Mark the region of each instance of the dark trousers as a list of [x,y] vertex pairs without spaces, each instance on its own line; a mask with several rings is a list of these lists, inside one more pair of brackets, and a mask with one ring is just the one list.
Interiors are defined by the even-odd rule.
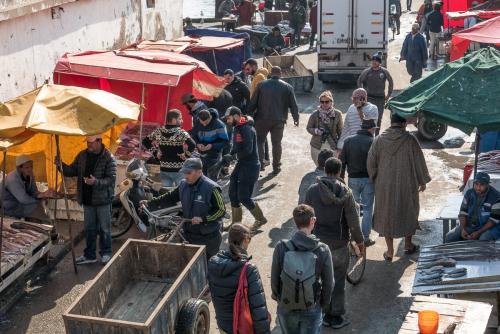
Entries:
[[272,164],[275,169],[280,167],[281,163],[282,149],[281,142],[283,137],[285,122],[281,121],[267,120],[257,120],[255,126],[257,136],[258,152],[261,165],[262,165],[264,156],[264,147],[267,135],[270,133],[271,135],[272,153],[273,159]]
[[305,26],[292,26],[292,28],[294,31],[294,33],[292,37],[291,44],[292,44],[298,47],[301,43],[301,34],[304,27]]
[[252,164],[248,165],[237,163],[230,177],[229,196],[232,207],[240,207],[242,203],[248,210],[253,210],[255,207],[255,203],[252,198],[253,190],[259,176],[260,164]]
[[423,69],[423,65],[421,61],[414,61],[406,60],[406,66],[408,74],[412,76],[411,77],[410,82],[413,82],[421,78],[422,76]]
[[188,233],[184,233],[184,236],[189,243],[196,245],[202,245],[206,246],[207,261],[213,256],[217,254],[220,249],[220,245],[222,241],[222,233],[219,228],[219,230],[212,234],[204,235],[192,234]]
[[412,1],[413,0],[407,0],[407,10],[410,11],[411,11]]
[[[380,128],[382,122],[385,104],[385,98],[383,97],[372,96],[368,96],[368,101],[376,106],[377,106],[378,111],[378,115],[377,126]],[[378,134],[380,129],[379,128],[377,131],[377,135]]]
[[396,14],[395,16],[394,14],[394,18],[396,25],[398,35],[400,32],[400,28],[401,24],[400,15]]
[[98,206],[89,206],[85,205],[83,206],[84,212],[84,220],[86,239],[86,247],[84,251],[84,256],[88,259],[96,259],[96,252],[97,236],[99,236],[99,254],[102,256],[107,255],[112,256],[111,227],[111,204],[108,205]]
[[201,158],[203,166],[203,174],[204,174],[209,178],[214,181],[217,182],[219,173],[222,166],[221,163],[222,159],[220,153],[218,157],[209,156],[211,157],[203,157]]
[[310,47],[312,48],[314,46],[314,42],[316,37],[316,32],[311,32],[310,35]]
[[328,238],[323,238],[319,235],[319,239],[324,243],[328,245],[332,254],[335,284],[330,305],[325,312],[325,319],[330,321],[332,316],[340,316],[345,314],[345,285],[349,261],[349,251],[347,245],[342,247],[338,247],[339,240],[331,240]]

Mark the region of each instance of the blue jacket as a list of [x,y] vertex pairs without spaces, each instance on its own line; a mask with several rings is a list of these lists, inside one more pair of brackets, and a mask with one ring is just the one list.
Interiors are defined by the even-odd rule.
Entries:
[[500,238],[500,192],[490,186],[488,191],[484,198],[482,198],[478,214],[478,225],[474,226],[470,226],[474,213],[474,209],[478,200],[478,197],[474,189],[469,189],[465,194],[460,210],[459,216],[466,217],[467,219],[467,226],[474,228],[474,230],[478,230],[484,226],[489,220],[495,224],[490,230],[491,235],[496,239]]
[[425,63],[428,59],[428,55],[427,44],[425,38],[422,34],[418,33],[413,37],[411,31],[405,38],[402,48],[400,56],[401,60]]
[[194,126],[192,132],[192,136],[196,143],[205,145],[212,144],[211,150],[204,152],[200,152],[210,158],[217,158],[222,151],[229,142],[229,138],[227,133],[226,126],[219,118],[218,110],[211,108],[209,109],[212,119],[208,125],[204,126],[198,121]]

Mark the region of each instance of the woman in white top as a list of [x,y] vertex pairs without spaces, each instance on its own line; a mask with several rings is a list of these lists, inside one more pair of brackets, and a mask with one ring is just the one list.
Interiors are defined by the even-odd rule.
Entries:
[[349,108],[345,116],[343,130],[337,145],[337,150],[342,150],[345,139],[351,136],[356,134],[361,129],[362,119],[374,119],[376,122],[378,119],[378,111],[377,106],[368,102],[367,99],[367,94],[366,90],[362,88],[357,88],[359,89],[354,90],[352,96],[352,100],[353,104]]

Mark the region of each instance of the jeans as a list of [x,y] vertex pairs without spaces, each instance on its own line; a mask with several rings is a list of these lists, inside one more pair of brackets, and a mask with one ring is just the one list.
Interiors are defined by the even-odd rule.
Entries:
[[220,154],[217,158],[211,157],[203,157],[201,158],[203,166],[203,174],[204,174],[209,178],[215,182],[217,182],[220,170],[222,166],[221,164],[222,158]]
[[282,147],[281,142],[283,137],[285,122],[281,121],[265,120],[257,120],[255,126],[257,136],[258,152],[261,165],[263,164],[264,150],[265,143],[267,135],[271,133],[272,154],[273,158],[272,164],[275,169],[281,165]]
[[438,54],[437,53],[438,43],[438,39],[439,33],[431,32],[429,32],[430,40],[430,45],[429,47],[431,56],[433,57]]
[[349,178],[348,182],[349,188],[352,190],[355,201],[363,207],[362,228],[362,232],[365,240],[369,240],[370,233],[372,228],[373,209],[374,203],[374,186],[372,182],[369,178]]
[[193,234],[184,232],[183,235],[189,243],[196,245],[203,245],[207,247],[205,248],[207,257],[207,263],[210,258],[218,253],[220,249],[220,245],[222,241],[222,230],[221,232],[222,227],[220,226],[220,230],[214,233],[205,235],[197,234]]
[[321,330],[322,320],[322,311],[320,306],[316,306],[316,307],[310,310],[292,311],[287,311],[283,310],[279,305],[278,308],[278,320],[283,334],[319,334]]
[[160,172],[160,176],[163,186],[167,187],[171,187],[178,186],[181,180],[184,179],[184,175],[182,173],[178,172]]
[[416,61],[406,60],[406,66],[408,74],[412,76],[411,77],[410,82],[413,82],[421,78],[422,76],[423,69],[423,65],[422,61]]
[[407,10],[410,11],[411,11],[412,1],[413,0],[407,0]]
[[260,167],[259,163],[246,165],[238,162],[233,171],[230,177],[229,194],[231,205],[233,208],[240,207],[242,203],[248,210],[253,210],[256,206],[254,201],[252,198],[253,190],[259,176]]
[[[456,227],[447,233],[445,239],[445,243],[455,242],[464,240],[461,235],[461,229],[460,225],[457,225]],[[481,234],[478,240],[482,241],[486,241],[495,240],[495,238],[490,234],[492,233],[488,230]],[[470,234],[477,230],[476,229],[466,226],[465,229],[468,234]]]
[[99,254],[102,256],[107,255],[112,256],[111,231],[111,204],[107,205],[99,206],[90,206],[84,205],[84,219],[86,239],[86,247],[84,251],[84,256],[88,259],[96,259],[96,245],[97,235],[99,235]]

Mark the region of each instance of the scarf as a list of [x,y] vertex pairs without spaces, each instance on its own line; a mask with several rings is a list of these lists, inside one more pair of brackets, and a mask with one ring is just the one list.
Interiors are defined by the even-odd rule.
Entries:
[[333,108],[326,110],[320,108],[319,111],[319,120],[321,124],[325,127],[327,127],[329,126],[331,121],[335,118],[335,113]]

